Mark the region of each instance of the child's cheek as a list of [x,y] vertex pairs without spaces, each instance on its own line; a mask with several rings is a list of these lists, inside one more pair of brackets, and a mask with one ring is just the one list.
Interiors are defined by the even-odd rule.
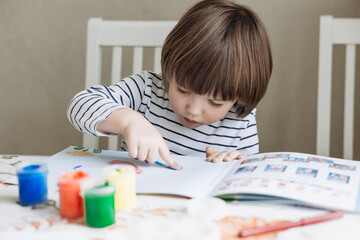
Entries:
[[170,98],[169,101],[171,106],[173,110],[176,115],[180,116],[183,114],[180,114],[184,111],[182,109],[184,108],[181,103],[180,101],[174,100]]
[[204,118],[206,126],[207,125],[211,124],[215,122],[216,122],[221,119],[221,115],[219,118],[219,116],[214,114],[209,114],[211,115],[206,115]]
[[210,111],[207,111],[205,115],[204,114],[204,119],[206,123],[206,125],[212,124],[212,123],[216,122],[225,117],[225,116],[228,111],[226,108],[226,110],[222,109],[214,109]]

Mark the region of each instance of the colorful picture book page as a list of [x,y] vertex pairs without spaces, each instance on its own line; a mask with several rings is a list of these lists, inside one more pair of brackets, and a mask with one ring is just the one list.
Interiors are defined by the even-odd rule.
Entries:
[[327,158],[313,155],[297,153],[274,153],[268,154],[258,154],[243,160],[242,162],[234,166],[212,193],[212,195],[223,196],[227,198],[242,199],[250,199],[254,195],[254,200],[261,195],[264,196],[295,200],[302,203],[309,205],[334,209],[341,209],[349,211],[360,211],[360,200],[359,196],[360,184],[360,162],[333,158]]

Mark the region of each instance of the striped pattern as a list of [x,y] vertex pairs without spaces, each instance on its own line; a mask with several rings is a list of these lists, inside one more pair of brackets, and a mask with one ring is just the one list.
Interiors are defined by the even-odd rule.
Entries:
[[[68,108],[68,116],[69,120],[77,130],[97,136],[109,136],[109,135],[96,131],[96,127],[99,122],[107,118],[114,111],[120,108],[129,108],[139,112],[145,116],[158,130],[163,137],[169,148],[172,154],[192,156],[204,156],[206,147],[211,146],[218,151],[229,151],[238,150],[247,155],[258,153],[259,149],[257,130],[255,115],[256,109],[244,118],[240,119],[236,117],[235,110],[231,109],[229,113],[222,119],[210,125],[204,125],[194,129],[190,129],[183,127],[174,113],[171,107],[160,75],[145,71],[144,70],[141,74],[130,76],[109,87],[98,85],[92,87],[77,94],[71,101]],[[123,142],[121,150],[127,151],[126,144]]]

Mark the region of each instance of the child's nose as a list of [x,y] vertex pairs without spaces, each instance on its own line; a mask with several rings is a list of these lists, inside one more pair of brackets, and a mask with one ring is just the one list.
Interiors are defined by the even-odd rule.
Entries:
[[188,102],[186,106],[186,110],[188,114],[195,116],[200,114],[201,112],[202,107],[201,106],[201,102],[197,100],[193,100],[189,102]]

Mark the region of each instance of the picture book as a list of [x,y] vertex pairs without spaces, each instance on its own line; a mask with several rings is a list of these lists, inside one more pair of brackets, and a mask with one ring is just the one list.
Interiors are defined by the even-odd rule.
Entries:
[[[230,200],[249,201],[274,201],[298,204],[331,209],[339,209],[352,212],[360,212],[360,162],[349,160],[325,157],[308,154],[286,152],[276,153],[265,153],[249,156],[244,159],[218,163],[207,162],[205,158],[198,157],[172,156],[183,168],[179,170],[174,170],[164,167],[165,162],[159,158],[160,164],[146,163],[129,157],[127,152],[101,150],[71,146],[46,159],[48,174],[48,188],[49,194],[58,190],[57,183],[60,175],[66,172],[80,170],[88,173],[92,179],[99,180],[103,177],[103,169],[112,165],[133,165],[136,169],[136,190],[138,194],[158,194],[175,195],[193,198],[212,196]],[[16,183],[17,179],[13,177],[7,182]]]

